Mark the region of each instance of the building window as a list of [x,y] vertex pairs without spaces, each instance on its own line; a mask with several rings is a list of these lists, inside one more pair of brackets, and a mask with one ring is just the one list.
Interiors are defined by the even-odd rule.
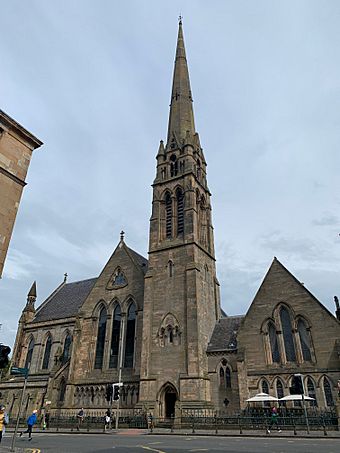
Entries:
[[34,338],[30,338],[32,339],[30,340],[27,352],[25,364],[25,368],[30,368],[31,364],[32,358],[35,342],[34,343]]
[[177,189],[176,193],[177,203],[177,235],[182,234],[184,231],[184,197],[183,192],[181,189]]
[[307,329],[306,325],[304,321],[300,319],[298,322],[297,328],[298,330],[301,347],[304,362],[305,361],[311,361],[312,359],[311,354],[310,335]]
[[52,339],[51,335],[48,335],[45,346],[44,356],[43,358],[42,369],[47,369],[49,368],[49,364],[51,352],[52,343]]
[[165,197],[165,203],[166,223],[166,238],[171,238],[172,236],[172,201],[170,193],[168,192]]
[[317,407],[318,404],[317,403],[315,387],[313,380],[309,377],[308,376],[307,383],[307,392],[308,396],[314,399],[310,401],[310,405],[316,407]]
[[331,385],[327,377],[324,377],[323,382],[323,386],[326,404],[326,406],[330,407],[334,406],[334,402],[332,392]]
[[170,158],[170,173],[171,177],[177,176],[178,172],[178,162],[176,157],[173,153]]
[[220,367],[219,375],[219,379],[220,387],[224,387],[225,382],[224,377],[225,375],[223,367]]
[[97,339],[95,359],[94,369],[101,369],[103,365],[104,352],[105,346],[106,327],[107,321],[107,312],[105,308],[103,307],[100,312],[99,320],[98,324]]
[[170,277],[174,276],[173,275],[173,271],[174,265],[172,260],[169,260],[168,265],[169,278]]
[[112,368],[117,368],[118,364],[119,346],[120,337],[121,319],[121,310],[120,305],[117,305],[114,311],[113,318],[111,345],[109,367]]
[[269,387],[268,382],[264,379],[263,378],[261,385],[261,389],[263,393],[269,394]]
[[134,303],[131,303],[128,310],[127,319],[126,331],[125,350],[125,354],[124,367],[129,368],[133,367],[134,350],[135,344],[135,336],[136,314],[136,308]]
[[231,388],[231,372],[229,367],[227,367],[225,371],[225,378],[226,388]]
[[64,365],[70,358],[71,354],[71,350],[72,338],[70,333],[68,333],[65,339],[64,344],[63,352],[62,357],[62,365]]
[[294,342],[290,315],[288,311],[285,307],[282,307],[280,311],[280,317],[283,335],[284,344],[285,348],[286,360],[288,362],[296,362],[296,355]]
[[284,397],[284,391],[282,381],[279,379],[277,379],[276,384],[276,388],[277,398],[279,399]]
[[275,325],[271,322],[268,325],[268,331],[270,343],[271,353],[272,362],[275,363],[280,363],[280,355],[278,341]]
[[66,383],[65,379],[63,379],[60,381],[59,396],[59,401],[62,402],[63,402],[65,398],[66,388]]
[[201,175],[201,164],[199,158],[197,161],[197,178],[200,179]]

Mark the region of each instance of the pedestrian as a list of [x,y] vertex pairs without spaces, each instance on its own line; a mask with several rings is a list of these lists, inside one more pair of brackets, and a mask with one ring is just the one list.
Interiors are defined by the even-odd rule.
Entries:
[[27,422],[27,430],[25,431],[20,433],[20,438],[24,433],[28,433],[29,437],[29,439],[27,440],[31,441],[32,439],[32,430],[35,423],[36,425],[37,419],[37,410],[33,410],[32,414],[28,417]]
[[148,427],[151,432],[153,429],[153,417],[151,413],[149,413],[148,418]]
[[9,422],[8,414],[5,411],[5,406],[1,405],[0,408],[0,444],[2,439],[2,438],[5,433],[5,427]]
[[81,427],[84,417],[84,410],[82,407],[81,410],[78,412],[77,417],[77,430],[79,431]]
[[46,412],[45,417],[46,430],[47,429],[49,429],[50,416],[49,412]]
[[280,425],[279,427],[278,420],[278,415],[277,408],[274,406],[271,411],[271,414],[269,426],[267,430],[268,435],[270,433],[270,429],[275,425],[279,433],[280,431],[281,433]]
[[111,417],[111,413],[110,409],[108,409],[105,414],[105,419],[104,430],[105,430],[110,427]]

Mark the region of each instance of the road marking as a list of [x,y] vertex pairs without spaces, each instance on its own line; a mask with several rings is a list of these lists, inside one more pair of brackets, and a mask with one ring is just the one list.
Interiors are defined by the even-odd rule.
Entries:
[[153,445],[162,444],[162,442],[160,441],[156,441],[158,442],[149,442],[148,445]]
[[208,449],[192,449],[188,451],[195,452],[204,451],[208,451]]
[[25,448],[24,452],[27,453],[41,453],[41,450],[39,449]]
[[153,449],[147,446],[140,445],[140,447],[146,450],[153,451],[157,453],[167,453],[161,450]]

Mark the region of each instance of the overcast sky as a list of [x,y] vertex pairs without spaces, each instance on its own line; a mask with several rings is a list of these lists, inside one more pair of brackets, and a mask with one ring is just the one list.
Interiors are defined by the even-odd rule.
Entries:
[[1,31],[0,108],[44,142],[33,155],[0,286],[2,331],[0,341],[13,344],[18,320],[32,282],[37,281],[38,305],[59,285],[66,271],[71,282],[98,275],[119,241],[119,232],[124,229],[128,245],[146,257],[153,181],[159,140],[166,137],[178,15],[182,13],[186,47],[194,102],[195,120],[208,165],[208,182],[212,195],[218,277],[221,285],[222,305],[227,314],[245,313],[275,255],[323,303],[334,313],[333,296],[340,293],[339,270],[340,248],[339,225],[340,183],[340,1],[286,0],[282,1],[224,0],[148,1],[32,0],[28,2],[13,0],[1,4],[0,27]]

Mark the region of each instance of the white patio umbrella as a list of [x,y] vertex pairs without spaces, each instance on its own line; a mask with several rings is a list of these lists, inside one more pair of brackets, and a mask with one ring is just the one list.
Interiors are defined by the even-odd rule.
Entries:
[[[302,401],[302,395],[288,395],[284,397],[280,399],[278,400],[280,401]],[[315,400],[315,399],[306,395],[304,395],[304,400],[309,401]]]
[[266,393],[259,393],[254,396],[246,400],[246,402],[257,402],[274,401],[278,401],[278,398],[272,396]]

